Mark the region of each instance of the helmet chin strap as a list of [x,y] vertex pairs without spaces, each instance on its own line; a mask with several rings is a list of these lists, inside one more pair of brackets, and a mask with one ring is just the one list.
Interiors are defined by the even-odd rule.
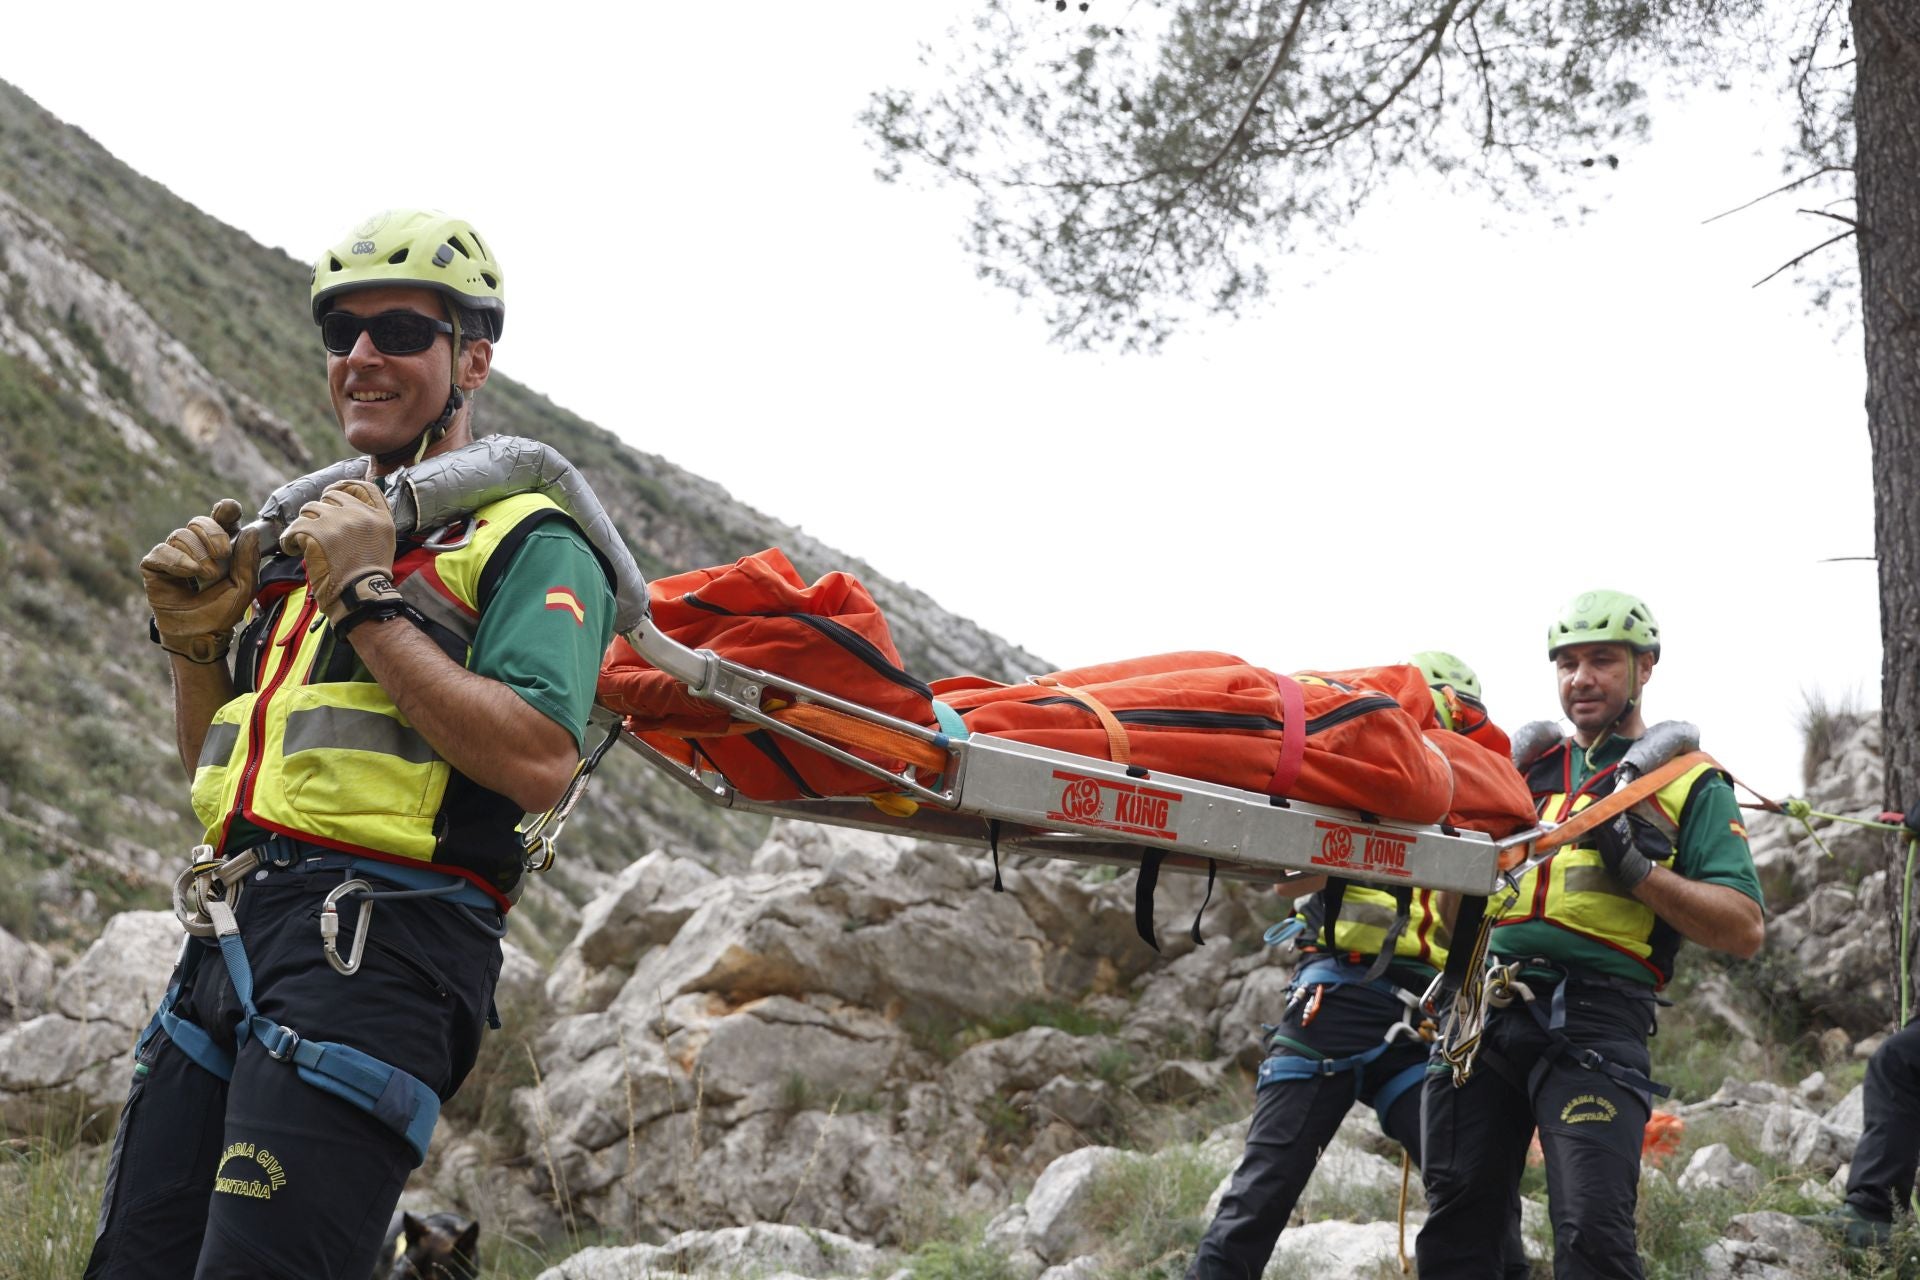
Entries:
[[1635,711],[1641,684],[1638,673],[1638,652],[1630,650],[1629,655],[1631,675],[1629,695],[1620,712],[1607,723],[1591,743],[1584,749],[1588,770],[1592,769],[1592,755],[1613,736],[1618,725]]
[[[392,470],[404,465],[417,465],[430,447],[444,437],[454,419],[465,403],[465,397],[456,380],[451,382],[449,395],[439,416],[424,427],[415,439],[398,449],[375,457],[383,468]],[[462,336],[458,308],[448,307],[452,325],[451,346],[454,366],[453,373],[456,377]]]
[[387,470],[418,463],[432,445],[444,437],[452,422],[465,403],[465,396],[456,385],[451,390],[441,414],[424,428],[413,440],[395,450],[375,456],[381,467]]

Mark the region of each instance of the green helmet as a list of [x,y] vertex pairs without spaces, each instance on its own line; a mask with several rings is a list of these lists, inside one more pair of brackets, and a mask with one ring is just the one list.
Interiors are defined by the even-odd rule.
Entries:
[[1476,674],[1470,666],[1456,656],[1443,651],[1424,651],[1413,655],[1410,662],[1417,667],[1430,685],[1449,685],[1457,691],[1478,699],[1481,695],[1481,688]]
[[1649,607],[1642,601],[1625,593],[1611,590],[1596,590],[1581,594],[1563,608],[1558,619],[1550,625],[1548,637],[1548,657],[1553,657],[1561,648],[1588,643],[1626,643],[1635,653],[1652,653],[1657,660],[1660,653],[1659,627]]
[[396,209],[377,214],[355,227],[346,238],[321,255],[313,270],[310,295],[313,320],[319,324],[333,298],[347,291],[376,286],[412,286],[429,288],[488,317],[488,332],[466,336],[499,339],[504,323],[503,271],[470,223],[435,211]]

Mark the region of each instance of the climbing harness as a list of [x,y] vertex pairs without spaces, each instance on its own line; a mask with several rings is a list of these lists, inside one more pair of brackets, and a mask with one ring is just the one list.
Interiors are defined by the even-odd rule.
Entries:
[[1521,878],[1582,836],[1615,819],[1700,763],[1717,764],[1706,754],[1686,748],[1697,742],[1697,730],[1676,723],[1663,749],[1678,753],[1642,774],[1626,759],[1616,769],[1615,790],[1530,843],[1531,855],[1517,865],[1506,869],[1500,880],[1511,892],[1496,911],[1486,898],[1463,898],[1455,931],[1456,945],[1462,935],[1471,934],[1472,944],[1451,950],[1446,966],[1429,987],[1423,1000],[1432,1013],[1452,994],[1451,1009],[1434,1055],[1450,1069],[1456,1087],[1463,1086],[1471,1077],[1483,1037],[1487,1012],[1488,954],[1493,927],[1519,899]]
[[[480,887],[440,873],[379,863],[278,838],[222,861],[212,859],[210,846],[197,846],[189,867],[176,879],[173,896],[176,914],[187,931],[173,979],[135,1047],[138,1057],[161,1029],[192,1062],[223,1080],[231,1080],[235,1055],[219,1047],[205,1029],[174,1012],[176,1004],[212,945],[218,946],[242,1013],[235,1026],[236,1048],[252,1036],[273,1060],[291,1064],[303,1081],[372,1115],[407,1142],[415,1153],[415,1167],[423,1163],[441,1104],[437,1094],[417,1077],[348,1045],[304,1038],[298,1031],[261,1015],[255,1003],[253,975],[237,923],[237,905],[247,880],[277,871],[314,873],[340,871],[349,877],[327,894],[320,915],[321,945],[331,967],[345,976],[357,972],[370,931],[374,903],[381,899],[431,897],[490,912],[496,905]],[[350,956],[343,961],[337,952],[338,902],[355,894],[364,894]],[[505,927],[487,924],[468,909],[456,914],[489,937],[503,936]],[[375,889],[368,876],[392,881],[401,887]]]
[[[1611,990],[1626,997],[1651,1004],[1664,1002],[1644,984],[1597,975],[1564,975],[1555,986],[1544,1010],[1535,992],[1516,979],[1522,962],[1515,962],[1504,982],[1510,990],[1522,993],[1521,1002],[1556,1051],[1554,1055],[1544,1055],[1533,1065],[1526,1083],[1528,1095],[1534,1094],[1548,1071],[1553,1056],[1563,1056],[1585,1070],[1598,1071],[1639,1092],[1651,1111],[1653,1096],[1668,1097],[1672,1087],[1655,1081],[1647,1074],[1615,1062],[1591,1047],[1575,1044],[1566,1033],[1566,992],[1574,983]],[[1543,967],[1542,961],[1525,962],[1529,968]]]
[[[1403,1014],[1376,1045],[1356,1054],[1341,1058],[1327,1058],[1311,1047],[1283,1035],[1278,1024],[1264,1028],[1269,1047],[1280,1045],[1292,1053],[1265,1057],[1258,1071],[1256,1089],[1283,1080],[1331,1076],[1350,1071],[1363,1081],[1370,1066],[1403,1038],[1432,1043],[1436,1033],[1434,1021],[1422,1008],[1420,997],[1384,978],[1367,978],[1364,967],[1333,957],[1320,956],[1301,964],[1293,976],[1287,1014],[1306,1002],[1300,1025],[1305,1028],[1319,1011],[1328,989],[1355,985],[1388,996],[1403,1005]],[[1425,1075],[1425,1062],[1410,1065],[1382,1083],[1375,1092],[1372,1107],[1383,1121],[1396,1102]]]

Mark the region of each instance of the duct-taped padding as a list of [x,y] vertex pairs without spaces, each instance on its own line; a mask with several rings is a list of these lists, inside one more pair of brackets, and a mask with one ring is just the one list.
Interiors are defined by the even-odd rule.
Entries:
[[[387,496],[398,534],[437,528],[492,502],[520,493],[539,492],[572,516],[613,569],[616,581],[616,629],[624,633],[639,625],[649,612],[646,581],[616,527],[583,476],[558,451],[536,440],[511,436],[491,436],[392,473],[387,485]],[[259,518],[272,526],[274,536],[330,484],[367,475],[367,459],[355,457],[281,485],[262,505]]]

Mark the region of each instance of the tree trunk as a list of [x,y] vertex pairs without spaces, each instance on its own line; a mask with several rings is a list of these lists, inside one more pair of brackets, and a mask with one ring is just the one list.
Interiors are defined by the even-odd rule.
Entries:
[[[1851,19],[1858,60],[1854,108],[1859,262],[1867,380],[1866,408],[1873,456],[1876,540],[1883,639],[1882,714],[1888,808],[1901,810],[1920,805],[1920,0],[1853,0]],[[1891,862],[1894,912],[1897,916],[1904,862],[1904,841]]]

